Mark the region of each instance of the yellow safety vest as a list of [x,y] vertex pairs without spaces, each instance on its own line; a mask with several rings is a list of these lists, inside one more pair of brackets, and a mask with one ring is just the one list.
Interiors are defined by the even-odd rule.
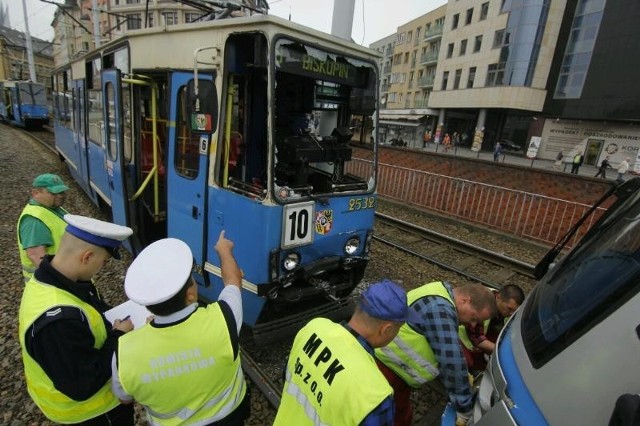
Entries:
[[[474,347],[473,343],[471,342],[467,332],[464,324],[459,326],[458,334],[459,334],[460,339],[463,344],[467,349],[472,350]],[[487,331],[490,323],[491,319],[490,319],[483,321],[483,329],[484,329],[483,333],[486,334]]]
[[392,395],[392,389],[376,365],[374,359],[348,330],[342,326],[324,318],[316,318],[308,323],[296,336],[290,354],[286,371],[286,378],[281,401],[273,426],[308,425],[335,425],[346,426],[357,425],[386,398]]
[[25,334],[36,320],[45,312],[55,307],[69,306],[80,308],[87,319],[89,326],[94,337],[94,349],[100,349],[107,338],[107,331],[102,315],[93,307],[71,294],[54,286],[39,282],[33,276],[26,284],[22,298],[19,313],[19,337],[21,346],[28,392],[35,403],[50,420],[60,423],[77,423],[91,419],[109,411],[118,405],[119,401],[111,390],[111,380],[107,381],[99,391],[87,400],[81,401],[73,400],[56,389],[52,381],[36,361],[29,355],[25,345]]
[[118,376],[123,390],[146,408],[149,422],[154,425],[206,424],[222,420],[239,407],[246,394],[246,384],[242,370],[239,355],[234,359],[232,343],[223,314],[218,304],[214,303],[205,308],[199,308],[185,321],[171,326],[159,327],[147,325],[121,336],[118,343]]
[[[61,238],[66,228],[67,223],[53,211],[43,206],[38,205],[28,204],[23,210],[17,223],[17,237],[24,281],[27,282],[31,277],[36,268],[35,264],[31,260],[28,256],[24,248],[20,239],[20,224],[23,217],[28,215],[40,220],[49,228],[53,241],[53,245],[45,248],[46,254],[52,255],[57,252]],[[65,214],[67,212],[61,208]]]
[[[406,382],[409,386],[417,388],[432,380],[439,375],[438,362],[432,349],[424,336],[414,330],[405,323],[394,340],[385,347],[376,349],[376,357]],[[433,282],[422,286],[407,293],[408,304],[410,305],[419,299],[428,296],[438,296],[445,299],[455,307],[455,303],[451,298],[447,289],[442,282]]]

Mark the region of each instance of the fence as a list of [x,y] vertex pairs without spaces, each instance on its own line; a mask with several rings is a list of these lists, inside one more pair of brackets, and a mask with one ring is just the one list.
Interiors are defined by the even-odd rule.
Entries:
[[[439,212],[443,215],[481,224],[517,236],[553,245],[589,210],[590,205],[568,201],[541,195],[453,177],[388,164],[380,163],[378,169],[377,190],[379,195],[421,208]],[[583,236],[593,223],[606,209],[600,208],[583,224],[567,246],[572,246]],[[372,167],[371,161],[353,157],[348,172],[359,175]]]

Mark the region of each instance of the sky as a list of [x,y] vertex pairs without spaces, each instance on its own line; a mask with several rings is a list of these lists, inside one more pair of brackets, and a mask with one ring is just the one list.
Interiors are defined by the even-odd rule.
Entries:
[[[355,6],[352,38],[355,42],[366,46],[384,37],[396,32],[397,27],[446,3],[446,0],[355,0]],[[333,0],[269,0],[270,14],[288,19],[290,13],[292,21],[326,32],[331,32],[331,25],[333,6]],[[9,5],[9,14],[12,28],[23,31],[25,27],[22,3],[26,2],[29,30],[32,36],[49,41],[53,40],[53,30],[50,25],[52,21],[56,6],[37,0],[0,0],[0,4]],[[51,0],[60,3],[64,0]]]

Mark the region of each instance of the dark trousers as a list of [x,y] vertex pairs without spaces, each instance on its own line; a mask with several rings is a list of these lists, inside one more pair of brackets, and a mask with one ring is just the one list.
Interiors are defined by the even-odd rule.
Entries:
[[572,166],[571,173],[576,174],[578,174],[581,164],[577,163],[572,163]]
[[606,169],[599,169],[595,176],[596,178],[600,176],[601,176],[606,179]]
[[108,412],[84,422],[80,423],[80,425],[87,426],[134,426],[134,408],[133,404],[122,404],[117,406]]

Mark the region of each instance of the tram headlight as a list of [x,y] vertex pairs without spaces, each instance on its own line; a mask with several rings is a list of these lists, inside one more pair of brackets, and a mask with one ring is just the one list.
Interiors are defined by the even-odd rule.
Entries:
[[287,255],[283,261],[283,266],[285,270],[290,271],[294,270],[299,264],[300,262],[300,256],[298,253],[292,252]]
[[353,237],[348,240],[347,241],[344,247],[344,250],[347,255],[351,255],[355,254],[358,250],[360,245],[360,241],[359,237]]

